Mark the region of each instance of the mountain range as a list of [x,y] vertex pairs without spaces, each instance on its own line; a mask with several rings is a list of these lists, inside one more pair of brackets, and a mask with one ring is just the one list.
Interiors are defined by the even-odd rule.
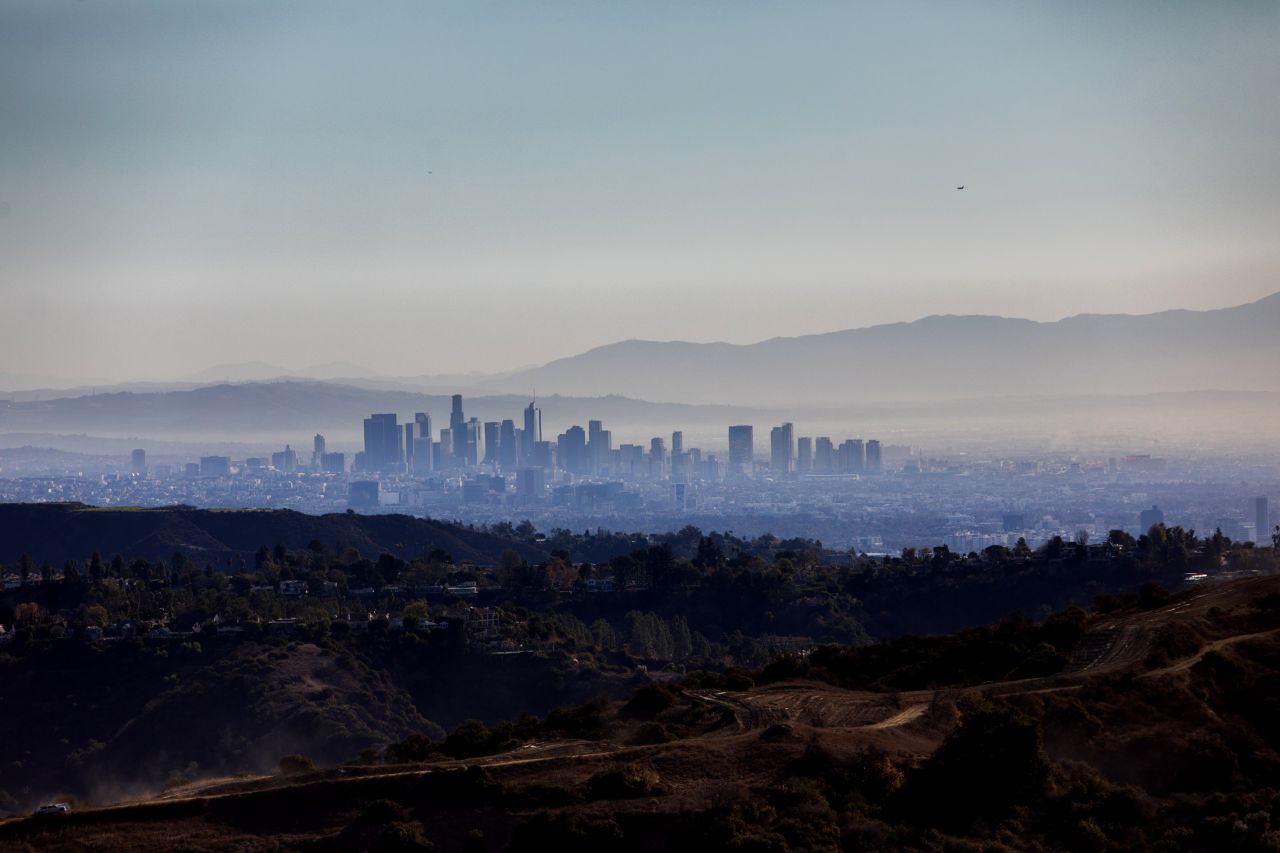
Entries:
[[895,402],[1006,396],[1145,393],[1208,389],[1280,391],[1280,292],[1250,304],[1208,311],[1173,310],[1144,315],[1080,315],[1050,323],[991,316],[931,316],[915,321],[796,337],[778,337],[749,345],[626,340],[481,384],[492,391],[536,387],[541,391],[580,396],[615,393],[670,402],[748,404],[770,407],[802,404],[840,406],[869,402]]

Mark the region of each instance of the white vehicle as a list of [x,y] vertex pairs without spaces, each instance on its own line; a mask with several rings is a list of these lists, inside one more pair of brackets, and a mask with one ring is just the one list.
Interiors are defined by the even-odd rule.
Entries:
[[62,815],[70,812],[70,806],[66,803],[45,804],[36,809],[34,816],[43,816]]

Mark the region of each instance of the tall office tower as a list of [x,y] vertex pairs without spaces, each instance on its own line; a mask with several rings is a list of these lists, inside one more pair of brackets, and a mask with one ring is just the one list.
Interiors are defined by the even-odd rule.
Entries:
[[1255,527],[1256,531],[1254,542],[1258,546],[1264,546],[1272,544],[1272,537],[1273,531],[1270,522],[1268,499],[1266,496],[1254,498]]
[[811,473],[812,469],[812,439],[808,437],[802,437],[797,440],[796,471],[800,473]]
[[839,473],[848,474],[860,474],[864,472],[866,465],[865,445],[861,439],[850,439],[842,442],[838,450],[838,461],[836,467]]
[[829,437],[821,436],[815,440],[813,472],[820,474],[834,474],[834,458],[832,441]]
[[287,444],[285,450],[281,452],[273,453],[271,459],[272,467],[279,471],[286,473],[295,473],[298,468],[298,460],[297,453]]
[[320,457],[320,468],[324,473],[344,474],[346,469],[345,460],[345,454],[340,452],[331,453],[327,452]]
[[483,450],[483,438],[482,427],[477,418],[473,417],[466,422],[465,427],[466,442],[463,464],[470,467],[478,466]]
[[414,442],[417,436],[417,424],[414,422],[406,422],[403,426],[403,443],[404,461],[409,472],[414,471],[414,457],[415,449]]
[[793,425],[788,422],[772,429],[770,434],[771,466],[776,473],[791,473],[794,469],[794,452]]
[[439,449],[443,459],[437,459],[434,466],[436,470],[446,469],[456,467],[454,463],[456,459],[454,452],[453,433],[452,429],[446,429],[442,428],[440,432]]
[[326,442],[325,437],[321,434],[316,434],[313,439],[313,464],[319,464],[320,458],[326,453]]
[[649,457],[649,478],[654,479],[661,479],[665,476],[666,450],[664,440],[660,437],[653,437],[650,442]]
[[573,474],[587,474],[586,445],[586,432],[579,426],[572,426],[557,438],[557,464],[561,469]]
[[1151,509],[1141,511],[1139,517],[1139,530],[1140,534],[1145,534],[1154,526],[1158,524],[1163,524],[1165,520],[1164,512],[1154,504]]
[[433,450],[434,444],[430,436],[416,436],[413,440],[413,453],[410,465],[410,472],[417,476],[426,476],[434,471],[434,455]]
[[879,440],[867,440],[865,449],[866,457],[865,469],[870,473],[880,473],[882,469],[882,461],[881,444]]
[[752,470],[754,453],[753,438],[753,427],[749,425],[733,425],[728,428],[729,460],[730,472],[735,473],[742,473]]
[[600,420],[589,420],[587,435],[587,466],[591,474],[598,474],[605,458],[607,449],[605,445],[603,436],[605,431]]
[[451,399],[450,429],[453,440],[453,453],[458,466],[466,466],[467,445],[465,440],[466,432],[466,419],[463,412],[463,399],[461,394],[454,394]]
[[484,449],[483,456],[483,462],[487,464],[498,464],[499,434],[499,422],[490,421],[483,424]]
[[516,470],[518,463],[518,446],[514,421],[510,419],[505,419],[501,422],[498,442],[497,461],[504,473]]
[[520,505],[527,506],[538,503],[542,499],[545,488],[545,476],[544,469],[540,467],[527,467],[519,470],[516,485],[517,501]]
[[540,409],[536,408],[534,402],[530,402],[524,411],[523,418],[523,440],[524,456],[526,460],[533,458],[535,445],[542,440],[541,413]]
[[375,414],[364,420],[364,454],[363,463],[366,470],[380,470],[397,465],[402,461],[401,446],[401,435],[395,413],[389,414]]
[[555,455],[555,448],[551,442],[539,440],[533,444],[532,454],[528,461],[529,467],[537,467],[552,471],[557,462]]
[[145,477],[147,471],[146,460],[146,454],[144,449],[134,449],[131,454],[131,473],[136,476],[141,477]]
[[671,453],[673,457],[684,452],[683,443],[683,431],[673,431],[671,439]]
[[414,421],[418,428],[417,432],[415,437],[420,438],[424,437],[429,439],[432,435],[432,421],[429,413],[417,412],[414,417]]

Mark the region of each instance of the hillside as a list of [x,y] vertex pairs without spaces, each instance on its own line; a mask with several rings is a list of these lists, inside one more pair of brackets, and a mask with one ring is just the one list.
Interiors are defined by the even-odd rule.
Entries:
[[920,320],[792,338],[775,338],[750,345],[626,340],[488,383],[493,390],[534,386],[545,392],[584,396],[620,392],[646,399],[772,406],[806,404],[821,405],[1052,394],[1069,396],[1123,389],[1143,393],[1206,389],[1280,391],[1280,378],[1273,366],[1280,361],[1280,297],[1280,292],[1251,304],[1211,311],[1168,311],[1146,315],[1081,315],[1050,323],[990,316],[930,316]]
[[[300,777],[275,775],[198,783],[123,805],[84,809],[58,819],[21,818],[0,825],[0,839],[33,848],[238,849],[268,844],[288,849],[516,850],[909,850],[1008,849],[1012,850],[1271,850],[1277,840],[1270,819],[1280,767],[1275,684],[1280,652],[1280,578],[1264,577],[1207,587],[1108,613],[1069,611],[1037,628],[1000,629],[975,642],[974,635],[915,639],[864,651],[831,649],[754,674],[695,675],[600,708],[593,719],[579,711],[543,723],[470,730],[427,749],[411,738],[374,763],[365,761]],[[1040,644],[1070,656],[1047,676],[983,678],[993,655],[1026,660]],[[913,688],[872,689],[865,680],[909,684],[938,656],[955,655],[965,666]]]
[[313,516],[286,510],[199,510],[185,507],[150,509],[104,509],[75,504],[4,504],[0,506],[0,563],[13,565],[24,555],[59,566],[67,560],[84,560],[95,551],[107,558],[117,554],[127,559],[168,559],[178,551],[197,564],[225,567],[228,561],[250,560],[258,549],[282,544],[290,550],[304,550],[314,540],[331,549],[353,548],[363,557],[376,558],[385,552],[401,558],[419,558],[435,549],[442,549],[456,561],[473,560],[484,565],[493,565],[508,547],[527,559],[546,558],[544,552],[526,543],[440,521],[400,515],[361,515],[350,513]]

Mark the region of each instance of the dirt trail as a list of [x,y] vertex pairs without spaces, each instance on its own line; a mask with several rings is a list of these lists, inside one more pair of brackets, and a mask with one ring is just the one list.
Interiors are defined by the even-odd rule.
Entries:
[[1138,678],[1148,678],[1184,672],[1190,669],[1202,660],[1207,654],[1235,644],[1276,634],[1280,629],[1271,629],[1249,634],[1232,636],[1208,643],[1193,655],[1161,669],[1153,670],[1140,674]]

